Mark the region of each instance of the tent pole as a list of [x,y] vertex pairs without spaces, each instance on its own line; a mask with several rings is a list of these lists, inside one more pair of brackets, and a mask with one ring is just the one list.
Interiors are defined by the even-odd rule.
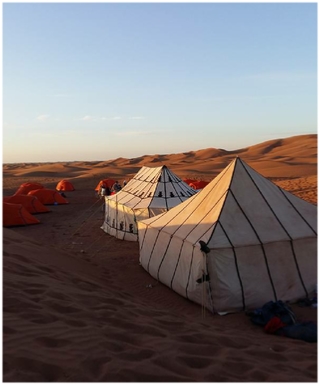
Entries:
[[117,196],[117,192],[116,194],[116,238],[118,238],[118,205]]

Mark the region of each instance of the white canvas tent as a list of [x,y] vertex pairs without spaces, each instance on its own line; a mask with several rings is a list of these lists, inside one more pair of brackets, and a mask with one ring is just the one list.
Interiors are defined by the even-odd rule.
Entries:
[[114,195],[105,197],[105,218],[102,229],[109,234],[123,240],[134,241],[138,241],[138,233],[136,221],[152,217],[159,214],[167,211],[178,204],[188,199],[197,192],[182,180],[165,166],[155,167],[154,168],[143,166],[139,171],[124,187],[121,191]]
[[140,257],[140,263],[153,277],[165,284],[181,295],[204,306],[212,312],[225,313],[253,309],[263,306],[266,302],[279,300],[290,301],[305,297],[315,289],[317,280],[317,207],[280,188],[255,171],[239,158],[236,158],[208,185],[194,196],[167,212],[150,219],[138,222]]

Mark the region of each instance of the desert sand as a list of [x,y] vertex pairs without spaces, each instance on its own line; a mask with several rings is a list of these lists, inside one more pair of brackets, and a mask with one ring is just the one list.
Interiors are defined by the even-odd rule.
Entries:
[[[152,278],[139,264],[138,243],[121,241],[109,236],[100,229],[103,219],[102,200],[98,198],[94,190],[100,180],[108,177],[121,181],[128,180],[143,166],[166,165],[181,178],[211,180],[238,155],[257,171],[283,188],[313,204],[317,205],[317,135],[306,135],[283,139],[273,140],[235,151],[211,148],[178,154],[160,155],[146,155],[132,159],[119,158],[111,160],[91,162],[80,161],[48,163],[3,164],[3,196],[11,196],[24,182],[37,182],[53,189],[62,178],[72,182],[76,190],[65,193],[69,205],[48,206],[51,212],[34,215],[42,222],[36,225],[3,228],[3,382],[317,382],[317,344],[268,334],[244,313],[231,314],[224,316],[203,313],[201,307],[180,296]],[[291,305],[299,321],[317,321],[317,308]]]

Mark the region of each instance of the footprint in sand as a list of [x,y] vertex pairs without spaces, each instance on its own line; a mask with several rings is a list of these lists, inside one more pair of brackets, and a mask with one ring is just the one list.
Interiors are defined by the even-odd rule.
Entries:
[[24,257],[19,254],[11,253],[13,254],[4,251],[3,256],[8,256],[20,261],[20,262],[24,262],[29,265],[30,263],[30,259]]
[[69,300],[69,297],[67,295],[57,292],[53,291],[50,291],[46,293],[48,297],[49,297],[61,300],[67,300],[65,301]]
[[38,310],[42,309],[42,307],[37,305],[31,301],[22,301],[18,299],[12,298],[6,300],[3,307],[3,312],[14,313],[22,313],[27,309],[28,311],[33,310]]
[[84,327],[88,326],[88,324],[80,320],[66,319],[62,321],[64,322],[68,325],[74,327]]
[[66,346],[70,344],[71,343],[69,340],[56,338],[44,337],[40,337],[35,339],[35,341],[40,345],[45,346],[51,348],[58,348]]
[[90,282],[82,280],[83,279],[72,278],[71,280],[73,284],[76,284],[80,289],[91,292],[92,291],[96,290],[100,288],[99,286]]
[[50,364],[46,363],[41,360],[34,359],[25,357],[19,357],[12,361],[14,367],[19,368],[20,376],[19,380],[19,373],[17,376],[17,382],[22,382],[26,380],[26,376],[25,373],[38,373],[42,378],[42,382],[53,382],[58,381],[58,379],[64,378],[64,373],[62,368],[57,365]]
[[3,326],[3,334],[14,334],[18,331],[14,329],[7,326]]
[[48,314],[44,314],[40,313],[41,314],[38,314],[36,318],[33,318],[32,317],[31,322],[38,324],[48,324],[56,322],[59,318],[53,315]]
[[86,368],[86,370],[93,374],[95,376],[100,374],[105,364],[111,361],[112,359],[113,358],[104,355],[103,357],[99,358],[93,358],[87,359],[81,363],[81,366]]
[[37,266],[38,270],[39,270],[50,273],[56,272],[56,270],[54,270],[54,269],[42,266]]
[[177,360],[182,362],[188,366],[190,368],[198,369],[202,369],[207,367],[211,365],[214,358],[210,358],[192,355],[177,355]]
[[42,294],[46,291],[42,289],[25,289],[24,291],[25,293],[33,295]]
[[45,300],[47,301],[42,301],[42,304],[47,306],[61,314],[66,314],[80,312],[82,309],[77,308],[72,306],[64,305],[50,301],[51,300]]
[[127,361],[136,361],[140,362],[142,360],[148,359],[155,355],[155,353],[153,350],[147,349],[140,349],[140,348],[133,351],[132,350],[129,352],[123,352],[118,355],[118,358]]

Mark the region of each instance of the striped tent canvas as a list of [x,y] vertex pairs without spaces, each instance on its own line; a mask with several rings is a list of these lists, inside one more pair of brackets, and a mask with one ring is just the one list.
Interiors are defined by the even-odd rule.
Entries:
[[169,210],[198,193],[164,165],[159,167],[149,167],[143,166],[133,178],[118,193],[105,197],[105,216],[102,228],[105,232],[120,239],[131,241],[138,241],[137,221],[155,216]]
[[317,207],[282,189],[258,173],[242,160],[237,157],[213,180],[197,194],[169,211],[156,217],[138,222],[140,257],[140,263],[152,276],[181,295],[205,307],[213,312],[225,313],[258,308],[269,301],[293,301],[307,296],[316,288],[317,278]]

